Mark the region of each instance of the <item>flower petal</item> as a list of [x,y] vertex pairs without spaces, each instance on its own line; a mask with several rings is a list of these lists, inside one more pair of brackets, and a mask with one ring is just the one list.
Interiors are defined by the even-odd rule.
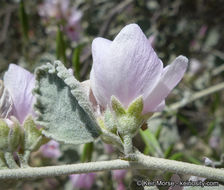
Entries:
[[148,40],[138,25],[134,24],[130,24],[123,28],[119,34],[116,37],[112,43],[108,43],[108,40],[94,40],[92,47],[93,51],[93,71],[92,69],[90,80],[95,79],[91,83],[94,95],[97,99],[98,103],[105,107],[110,103],[110,99],[113,94],[126,108],[132,100],[143,94],[153,88],[155,83],[159,78],[162,72],[163,63],[159,59],[148,41]]
[[156,106],[156,108],[152,111],[158,112],[162,111],[165,107],[165,100],[163,100],[160,104]]
[[54,158],[56,159],[60,157],[62,153],[61,152],[59,146],[61,145],[56,141],[52,140],[50,141],[46,144],[45,144],[40,147],[40,151],[44,157],[50,158]]
[[0,80],[0,118],[8,118],[10,115],[12,110],[12,106],[13,104],[12,99],[7,89],[5,88],[2,80]]
[[174,61],[173,63],[164,68],[163,72],[160,79],[154,88],[149,95],[145,97],[144,102],[144,106],[143,113],[146,113],[151,111],[155,111],[156,107],[167,97],[170,92],[179,82],[182,78],[187,68],[188,63],[188,59],[186,57],[182,56],[178,56]]
[[105,79],[100,75],[104,72],[108,72],[107,71],[104,64],[108,57],[109,50],[111,43],[112,42],[108,40],[103,38],[97,38],[93,40],[92,46],[93,66],[90,75],[90,80],[91,88],[96,99],[99,104],[106,107],[109,102],[107,97],[109,96],[108,92],[108,88],[107,83],[104,82]]
[[4,78],[4,83],[12,98],[13,104],[12,115],[16,117],[22,124],[25,118],[29,113],[33,113],[32,110],[32,104],[34,100],[34,98],[32,94],[32,88],[33,90],[35,84],[35,80],[34,75],[29,72],[21,67],[14,64],[10,64],[8,71],[5,73]]
[[93,185],[95,181],[96,175],[96,173],[86,173],[84,174],[73,174],[69,176],[72,184],[74,188],[75,187],[76,188],[91,189],[91,188]]
[[98,68],[98,64],[101,64],[102,67],[104,65],[104,61],[106,61],[108,59],[110,48],[112,41],[99,37],[97,38],[95,38],[92,43],[92,51],[93,61],[94,65],[93,63],[93,68],[97,69]]

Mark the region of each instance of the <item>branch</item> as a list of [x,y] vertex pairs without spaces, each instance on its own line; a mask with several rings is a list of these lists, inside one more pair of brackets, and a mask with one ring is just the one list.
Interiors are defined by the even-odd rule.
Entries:
[[154,170],[159,170],[172,172],[182,174],[186,174],[191,175],[208,178],[209,179],[216,180],[224,182],[224,170],[222,169],[211,168],[206,166],[202,166],[188,163],[160,158],[150,157],[139,153],[132,155],[135,161],[127,161],[118,159],[110,161],[102,161],[86,163],[66,165],[57,166],[37,167],[30,168],[12,169],[0,170],[0,180],[7,179],[17,179],[36,178],[40,178],[56,176],[73,174],[94,172],[103,171],[122,169],[131,169]]
[[11,12],[8,12],[5,17],[4,20],[4,25],[1,31],[0,42],[0,44],[4,42],[7,36],[9,25],[10,24]]
[[[219,91],[224,90],[224,82],[222,82],[216,85],[200,91],[195,93],[189,97],[189,99],[172,104],[165,109],[165,111],[169,111],[168,112],[172,111],[177,110],[182,107],[183,107],[188,104],[196,100],[211,94]],[[155,114],[151,117],[153,118],[158,117],[162,115],[162,112],[160,112]]]

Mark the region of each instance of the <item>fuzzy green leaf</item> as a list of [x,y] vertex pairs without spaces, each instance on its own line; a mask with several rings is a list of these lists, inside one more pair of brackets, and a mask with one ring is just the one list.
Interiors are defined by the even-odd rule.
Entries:
[[75,77],[79,80],[80,78],[80,55],[82,47],[82,45],[78,45],[74,50],[72,57],[72,63],[74,70]]
[[162,157],[164,156],[161,148],[159,143],[152,132],[151,133],[150,129],[148,129],[144,131],[140,130],[140,134],[142,138],[145,143],[145,144],[149,151],[153,156],[157,156]]
[[28,38],[28,33],[29,27],[28,22],[28,18],[27,14],[25,10],[24,4],[24,0],[22,0],[20,1],[19,12],[19,17],[22,28],[22,32],[25,39],[27,40]]
[[64,66],[61,62],[57,61],[53,64],[55,65],[48,64],[37,69],[36,72],[36,88],[34,89],[34,93],[36,97],[36,102],[34,106],[38,116],[37,123],[44,127],[43,134],[58,141],[73,144],[81,144],[91,142],[100,135],[100,129],[98,125],[94,116],[93,111],[87,96],[85,95],[83,87],[74,77]]
[[66,42],[65,42],[63,34],[59,25],[58,28],[56,38],[56,55],[57,59],[63,60],[66,65],[67,60],[66,57]]

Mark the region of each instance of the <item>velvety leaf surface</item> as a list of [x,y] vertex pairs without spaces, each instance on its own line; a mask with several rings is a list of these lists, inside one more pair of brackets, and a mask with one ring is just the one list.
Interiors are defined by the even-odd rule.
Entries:
[[99,136],[100,130],[93,114],[88,97],[84,94],[82,85],[81,85],[63,65],[63,64],[57,61],[53,64],[55,65],[48,64],[37,69],[36,72],[36,87],[34,92],[36,99],[35,109],[38,116],[37,123],[44,127],[43,134],[56,140],[61,141],[67,143],[76,144],[80,144],[90,142]]

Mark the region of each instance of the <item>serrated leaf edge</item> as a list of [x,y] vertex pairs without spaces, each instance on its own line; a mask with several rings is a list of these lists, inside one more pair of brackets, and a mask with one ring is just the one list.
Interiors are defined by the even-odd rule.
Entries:
[[[99,134],[101,133],[101,129],[98,124],[98,123],[94,114],[93,107],[92,109],[91,104],[86,95],[85,97],[85,92],[83,87],[80,82],[75,79],[75,78],[66,68],[60,61],[55,61],[53,64],[49,63],[40,67],[35,70],[35,78],[36,76],[35,88],[33,89],[33,93],[36,99],[34,104],[33,107],[38,118],[34,121],[38,124],[42,126],[47,126],[49,122],[46,122],[41,119],[42,115],[38,108],[42,106],[41,102],[41,98],[40,86],[39,81],[43,74],[48,74],[46,73],[53,74],[57,74],[57,75],[70,89],[71,94],[75,97],[78,102],[78,103],[82,108],[89,116],[95,123],[96,128],[97,127]],[[43,134],[49,136],[47,137],[53,138],[53,135],[52,135],[46,131],[42,131]],[[67,143],[71,142],[67,142],[63,140],[63,142]]]

